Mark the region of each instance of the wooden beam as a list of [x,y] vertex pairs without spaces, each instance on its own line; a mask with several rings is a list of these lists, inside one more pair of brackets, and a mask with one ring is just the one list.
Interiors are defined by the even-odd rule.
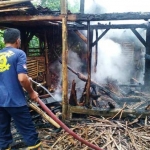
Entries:
[[92,46],[92,47],[96,45],[99,40],[110,30],[108,29],[106,29],[97,39],[93,42],[91,46]]
[[[0,17],[0,22],[4,23],[5,22],[19,22],[34,21],[61,21],[64,16],[64,15],[53,16],[51,15],[46,15],[34,16],[28,15],[30,16],[6,16]],[[72,20],[76,19],[74,17],[77,17],[75,15],[73,16],[72,15],[70,19]]]
[[142,44],[146,47],[146,42],[142,37],[136,30],[137,29],[131,28],[131,30],[136,36]]
[[87,44],[87,38],[80,32],[78,30],[74,30],[75,33]]
[[[103,24],[91,25],[91,29],[127,29],[136,28],[134,29],[139,28],[145,28],[145,30],[148,26],[148,25],[144,23],[142,24],[115,24],[109,25]],[[79,30],[87,30],[87,26],[86,25],[82,25],[78,26],[79,25],[72,25],[74,26],[69,26],[68,29],[71,30],[76,30],[74,29]]]
[[[116,13],[98,14],[72,14],[68,15],[68,16],[67,20],[70,21],[89,21],[87,20],[94,21],[100,21],[117,20],[146,20],[150,19],[150,12],[145,12],[141,13],[137,12],[130,12],[128,13]],[[53,15],[41,15],[35,16],[37,15],[21,16],[10,16],[6,15],[8,16],[1,16],[0,18],[0,22],[8,22],[12,21],[16,22],[21,21],[45,21],[43,20],[52,21],[61,21],[63,17],[63,15],[57,15],[59,16]]]
[[116,20],[146,20],[150,19],[150,12],[127,12],[125,13],[113,13],[97,14],[78,14],[77,16],[77,20],[80,21],[89,21],[87,20],[94,21],[101,21]]
[[14,0],[12,1],[0,1],[0,8],[3,7],[5,7],[13,5],[22,3],[30,1],[31,0]]
[[[120,110],[121,112],[121,108],[113,109],[89,109],[84,107],[76,106],[69,106],[69,112],[68,112],[70,116],[69,116],[71,120],[72,116],[73,113],[78,114],[83,114],[90,115],[107,117],[112,117],[118,113]],[[132,114],[138,117],[138,116],[142,114],[142,118],[146,118],[144,117],[150,115],[150,111],[143,111],[143,112],[141,111],[129,109],[124,109],[122,115],[122,117],[127,117],[127,116]]]
[[4,12],[15,11],[22,11],[32,8],[30,7],[22,7],[18,8],[14,8],[6,9],[1,9],[0,12]]

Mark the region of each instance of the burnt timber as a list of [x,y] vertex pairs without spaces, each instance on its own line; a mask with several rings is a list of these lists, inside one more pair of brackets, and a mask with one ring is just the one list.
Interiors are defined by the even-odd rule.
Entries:
[[[76,106],[69,106],[68,112],[69,114],[69,119],[72,119],[72,114],[80,114],[91,115],[96,116],[111,117],[115,116],[118,112],[122,110],[123,109],[118,108],[110,110],[110,109],[101,110],[99,109],[89,109],[84,107]],[[130,115],[133,115],[137,117],[142,114],[142,118],[144,118],[149,115],[150,115],[150,112],[148,111],[142,112],[131,109],[124,109],[122,115],[122,117],[126,117]]]
[[[150,14],[149,12],[145,12],[141,13],[142,12],[130,12],[126,13],[115,13],[97,14],[68,14],[68,18],[66,19],[69,21],[103,21],[126,20],[143,20],[148,21],[146,20],[150,19]],[[58,14],[51,15],[53,14],[45,15],[38,15],[40,14],[34,15],[19,15],[1,16],[0,14],[0,22],[7,22],[14,21],[12,22],[32,21],[61,21],[63,17],[64,16],[58,13]]]

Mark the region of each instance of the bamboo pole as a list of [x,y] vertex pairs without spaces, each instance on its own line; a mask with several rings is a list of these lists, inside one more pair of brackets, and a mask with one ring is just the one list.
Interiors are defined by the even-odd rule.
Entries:
[[31,102],[28,103],[29,107],[30,107],[38,113],[47,121],[55,126],[55,127],[60,128],[60,125],[57,123],[50,117],[38,107],[33,103]]
[[61,8],[61,12],[66,15],[64,15],[63,19],[62,17],[62,118],[64,122],[68,117],[66,116],[68,116],[67,111],[68,113],[68,77],[67,62],[68,51],[67,30],[67,0],[61,0],[61,4],[62,4]]

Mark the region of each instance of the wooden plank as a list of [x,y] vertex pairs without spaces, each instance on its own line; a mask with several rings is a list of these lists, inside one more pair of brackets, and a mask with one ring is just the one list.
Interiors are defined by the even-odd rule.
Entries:
[[74,30],[75,33],[87,44],[87,38],[80,32],[78,30]]

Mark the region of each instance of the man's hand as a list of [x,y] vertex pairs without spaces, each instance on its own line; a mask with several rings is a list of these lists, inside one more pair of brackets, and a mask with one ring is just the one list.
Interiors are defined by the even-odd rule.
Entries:
[[38,93],[37,92],[33,90],[33,92],[29,93],[30,98],[34,101],[37,102],[38,102],[39,97],[38,99]]

